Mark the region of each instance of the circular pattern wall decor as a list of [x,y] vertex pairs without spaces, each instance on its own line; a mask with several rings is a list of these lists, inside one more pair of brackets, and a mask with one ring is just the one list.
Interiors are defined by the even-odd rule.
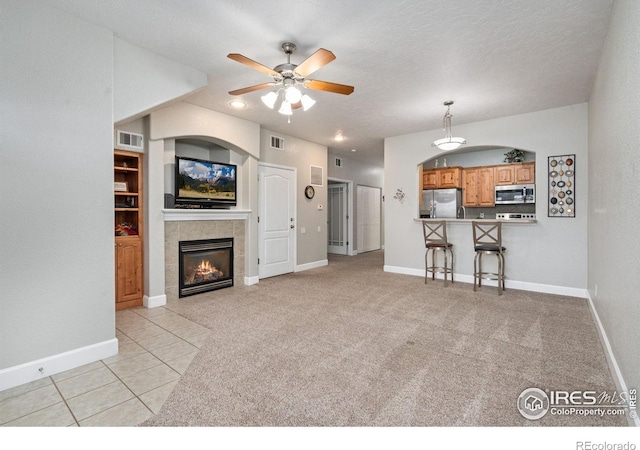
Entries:
[[[548,159],[548,217],[575,217],[575,207],[564,208],[562,205],[575,205],[575,154],[571,155],[566,155],[550,156]],[[565,187],[574,189],[557,190]]]

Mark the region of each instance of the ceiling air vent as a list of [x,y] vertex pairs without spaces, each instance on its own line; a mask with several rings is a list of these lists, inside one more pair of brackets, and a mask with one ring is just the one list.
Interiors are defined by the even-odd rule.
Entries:
[[335,157],[335,167],[342,167],[342,159],[338,157]]
[[310,166],[310,184],[313,185],[319,186],[323,186],[323,167],[317,166]]
[[270,144],[271,148],[277,149],[280,150],[284,150],[284,139],[280,137],[274,136],[272,135],[270,138]]
[[144,150],[143,142],[144,136],[140,134],[117,130],[117,146],[135,149]]

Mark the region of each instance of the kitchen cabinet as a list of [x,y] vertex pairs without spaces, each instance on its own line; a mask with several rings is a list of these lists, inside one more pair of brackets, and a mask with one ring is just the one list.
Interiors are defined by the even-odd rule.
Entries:
[[479,188],[478,186],[478,206],[487,206],[491,207],[495,206],[495,195],[494,170],[490,167],[482,167],[478,169]]
[[495,166],[494,171],[495,185],[533,184],[535,184],[535,162],[530,162],[528,163],[520,163]]
[[463,198],[463,206],[478,206],[478,191],[479,185],[478,172],[479,168],[466,168],[462,170]]
[[463,205],[472,207],[477,206],[486,206],[491,207],[495,206],[494,199],[494,167],[493,166],[482,167],[466,168],[462,170],[463,186]]
[[494,166],[494,182],[496,186],[503,185],[511,185],[515,184],[514,165],[509,164]]
[[423,189],[436,189],[438,186],[438,175],[436,169],[423,170]]
[[514,166],[514,170],[515,184],[535,184],[535,165],[534,161],[529,163],[515,164]]
[[438,174],[438,188],[461,188],[461,167],[448,167],[446,168],[442,168],[437,170]]
[[461,175],[461,167],[443,167],[445,168],[431,169],[423,170],[422,183],[422,188],[427,189],[462,188]]

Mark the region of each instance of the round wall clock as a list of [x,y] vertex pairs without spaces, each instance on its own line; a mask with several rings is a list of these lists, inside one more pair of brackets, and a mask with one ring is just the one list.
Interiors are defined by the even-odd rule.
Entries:
[[305,195],[308,199],[312,199],[314,197],[315,193],[313,186],[309,185],[305,188]]

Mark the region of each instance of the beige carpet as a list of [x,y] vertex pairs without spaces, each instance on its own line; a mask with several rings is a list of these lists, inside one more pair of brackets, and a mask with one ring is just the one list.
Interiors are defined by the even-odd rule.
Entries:
[[615,388],[588,305],[584,299],[508,290],[500,298],[493,286],[474,294],[471,284],[457,283],[445,289],[439,281],[425,285],[421,277],[383,273],[383,252],[374,252],[352,257],[331,256],[328,267],[262,280],[255,286],[239,286],[172,302],[169,308],[213,331],[157,416],[142,425],[153,426],[618,426],[627,424],[624,418],[547,415],[536,422],[523,418],[515,407],[518,396],[526,388],[611,391]]

